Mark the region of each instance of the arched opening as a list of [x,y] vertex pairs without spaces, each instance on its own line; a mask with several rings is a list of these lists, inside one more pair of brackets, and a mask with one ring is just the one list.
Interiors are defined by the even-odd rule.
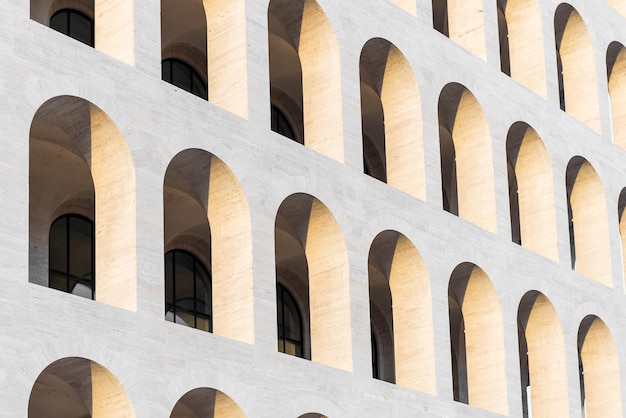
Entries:
[[247,85],[245,15],[243,1],[231,1],[226,4],[208,0],[161,0],[161,42],[163,79],[204,99],[209,98],[211,102],[243,117],[247,117]]
[[412,69],[403,54],[392,44],[380,37],[368,41],[363,47],[360,58],[361,104],[361,111],[363,142],[363,157],[366,173],[407,193],[424,200],[426,196],[423,149],[421,133],[421,105],[419,91]]
[[483,0],[447,0],[447,8],[448,34],[449,38],[480,58],[486,61],[486,42],[484,16],[484,5]]
[[[326,206],[314,197],[304,194],[293,194],[283,201],[277,213],[275,225],[275,244],[277,284],[289,288],[290,293],[301,308],[305,331],[310,330],[310,358],[315,362],[346,370],[352,370],[352,355],[348,257],[343,235],[336,220]],[[307,357],[306,340],[303,355]],[[310,327],[305,324],[310,322]]]
[[109,370],[97,363],[84,358],[74,357],[69,357],[54,362],[44,369],[35,381],[30,395],[28,407],[28,418],[51,418],[62,417],[66,418],[107,417],[134,418],[135,414],[129,398],[121,384]]
[[522,122],[517,122],[510,127],[507,137],[507,162],[509,178],[509,192],[513,241],[554,261],[558,261],[558,255],[555,206],[554,199],[553,176],[550,160],[542,140],[533,128]]
[[50,226],[49,243],[49,287],[93,300],[95,287],[94,264],[95,242],[93,222],[89,219],[78,215],[66,214],[56,219]]
[[588,161],[581,157],[574,157],[569,162],[566,174],[566,184],[569,208],[571,206],[570,223],[570,238],[572,258],[572,268],[581,273],[607,286],[612,287],[610,243],[606,202],[602,185],[596,172]]
[[268,11],[270,83],[271,105],[280,110],[290,122],[296,141],[304,144],[308,147],[338,161],[343,162],[344,156],[339,53],[334,31],[324,12],[315,0],[271,0]]
[[564,110],[572,116],[596,131],[601,132],[595,57],[592,42],[585,23],[579,13],[570,5],[563,3],[556,9],[554,21],[557,61],[561,61],[562,71],[559,80],[559,91],[563,90],[564,104]]
[[470,263],[463,263],[456,267],[451,276],[448,291],[452,364],[452,376],[454,400],[502,414],[508,414],[503,328],[501,308],[498,296],[489,278],[481,268]]
[[523,417],[546,417],[567,416],[569,412],[567,372],[565,357],[564,339],[563,332],[558,316],[551,302],[542,294],[536,291],[527,292],[519,304],[517,319],[518,323],[521,387],[521,394],[523,402]]
[[325,415],[317,413],[307,413],[305,414],[301,415],[297,418],[327,418]]
[[507,20],[505,12],[506,6],[506,0],[496,0],[497,4],[497,10],[499,42],[500,60],[500,64],[501,72],[511,76],[510,60],[509,37],[509,33]]
[[432,0],[432,8],[433,28],[441,33],[447,37],[449,37],[448,16],[448,9],[447,0]]
[[94,25],[93,18],[77,10],[71,9],[61,9],[53,14],[50,20],[50,28],[54,29],[89,46],[94,47]]
[[234,400],[224,393],[218,390],[210,388],[196,388],[183,395],[176,403],[170,415],[170,418],[219,418],[223,417],[236,418],[245,418],[244,412]]
[[581,408],[585,417],[589,418],[622,417],[622,408],[620,370],[617,347],[610,331],[604,322],[598,317],[591,315],[582,320],[578,333],[578,345],[581,397]]
[[30,18],[95,48],[105,53],[129,64],[134,66],[134,8],[132,2],[116,0],[30,0]]
[[609,45],[607,51],[606,60],[609,96],[611,107],[611,113],[613,136],[613,142],[624,149],[626,149],[626,57],[626,50],[622,44],[618,42],[614,42]]
[[[29,234],[30,238],[29,259],[29,282],[50,286],[55,278],[50,275],[51,269],[58,269],[56,250],[64,251],[61,247],[53,248],[64,243],[51,236],[51,226],[56,219],[64,215],[78,215],[94,223],[95,249],[92,256],[87,245],[77,252],[83,255],[73,261],[85,264],[79,269],[83,276],[88,273],[88,265],[95,264],[90,275],[98,277],[95,290],[95,300],[130,310],[136,309],[135,186],[133,161],[125,141],[117,127],[101,109],[83,99],[67,96],[60,96],[47,101],[37,110],[31,125],[29,144]],[[77,271],[69,271],[70,276]]]
[[[538,0],[497,0],[499,8],[499,23],[502,18],[500,12],[505,17],[508,43],[508,55],[511,77],[540,96],[546,98],[547,93],[541,10]],[[500,31],[501,36],[502,40],[502,31]]]
[[372,326],[373,345],[376,349],[372,354],[373,361],[377,363],[379,375],[374,377],[416,390],[433,394],[436,392],[435,382],[434,351],[430,286],[427,271],[418,251],[405,236],[395,231],[386,230],[377,235],[370,248],[368,263],[370,306],[370,322]]
[[497,229],[491,142],[491,134],[484,114],[480,105],[471,92],[461,85],[452,82],[444,88],[440,95],[438,108],[440,140],[441,169],[444,209],[472,223],[495,233]]
[[[170,313],[174,305],[181,303],[180,308],[189,311],[193,303],[193,316],[188,312],[180,319],[186,324],[209,331],[213,330],[216,334],[252,344],[254,334],[253,315],[251,234],[249,209],[243,190],[233,173],[221,160],[207,152],[197,149],[188,149],[177,154],[169,164],[164,181],[164,251],[169,254],[173,250],[181,250],[187,253],[173,253],[170,265],[174,270],[168,270],[168,255],[166,255],[166,303],[165,308],[166,318],[179,322],[175,317],[178,313]],[[175,268],[179,268],[183,278],[180,289],[173,287]],[[185,265],[178,267],[174,256],[179,257]],[[179,301],[180,295],[185,301]]]

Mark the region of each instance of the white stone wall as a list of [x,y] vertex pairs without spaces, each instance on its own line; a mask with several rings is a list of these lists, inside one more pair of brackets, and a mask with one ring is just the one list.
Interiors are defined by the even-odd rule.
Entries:
[[[386,0],[318,0],[336,33],[341,59],[344,164],[271,132],[267,43],[267,1],[246,1],[248,119],[175,88],[160,79],[160,1],[134,0],[134,61],[134,66],[66,37],[30,19],[29,0],[0,1],[0,190],[2,197],[0,270],[0,417],[26,417],[30,391],[39,373],[54,360],[74,356],[88,358],[106,367],[124,386],[138,417],[168,417],[179,397],[197,387],[212,387],[231,396],[248,417],[296,417],[312,411],[331,417],[407,417],[418,416],[491,417],[497,414],[453,401],[448,316],[448,282],[453,269],[463,261],[479,265],[492,281],[501,303],[509,416],[522,416],[516,311],[521,298],[530,290],[539,290],[553,303],[564,332],[570,416],[580,416],[577,347],[578,326],[587,315],[597,315],[608,325],[618,349],[622,382],[626,382],[626,311],[617,200],[626,182],[626,151],[613,145],[605,63],[606,48],[614,40],[626,43],[626,19],[602,1],[571,0],[587,24],[595,51],[602,133],[595,132],[559,109],[553,24],[557,0],[541,1],[548,95],[545,100],[500,72],[495,1],[484,1],[486,62],[432,29],[429,0],[418,0],[416,17]],[[95,104],[112,119],[127,142],[134,161],[136,188],[137,309],[131,311],[61,293],[29,282],[29,128],[35,112],[46,100],[61,95],[79,96]],[[254,344],[248,344],[166,322],[163,317],[163,181],[167,165],[178,152],[192,147],[207,150],[225,162],[240,181],[250,206],[254,273]],[[281,202],[292,193],[309,193],[325,204],[337,220],[345,239],[349,258],[352,371],[340,370],[276,352],[274,221]],[[369,246],[379,232],[389,229],[400,231],[417,247],[427,267],[432,297],[436,379],[436,396],[371,379],[367,264]],[[362,46],[373,37],[384,37],[402,51],[414,70],[421,97],[426,181],[426,202],[408,195],[362,174],[359,80],[359,58]],[[484,110],[491,132],[497,220],[497,233],[486,231],[442,210],[437,109],[440,90],[449,82],[461,83],[474,94]],[[554,178],[559,259],[556,263],[511,242],[505,143],[509,127],[518,120],[530,124],[542,138],[550,157]],[[565,178],[568,161],[579,154],[592,164],[602,181],[608,212],[613,284],[610,288],[570,270]]]

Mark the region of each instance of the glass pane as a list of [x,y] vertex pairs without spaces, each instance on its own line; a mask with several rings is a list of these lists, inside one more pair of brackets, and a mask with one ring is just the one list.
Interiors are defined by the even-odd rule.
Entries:
[[51,28],[60,32],[67,35],[69,33],[68,20],[68,12],[62,11],[57,13],[51,18],[50,23]]
[[63,217],[55,221],[50,227],[49,244],[49,267],[51,271],[62,273],[67,273],[67,217]]
[[74,38],[90,46],[94,46],[93,39],[93,24],[91,20],[87,17],[81,14],[73,12],[75,13],[70,13],[69,31],[69,35]]
[[[173,293],[174,289],[174,261],[173,263],[174,253],[170,252],[165,255],[165,312],[174,311],[174,297]],[[173,317],[171,319],[173,322]]]
[[167,82],[171,83],[172,82],[172,78],[171,61],[169,60],[164,60],[162,63],[162,79]]
[[[193,268],[193,259],[189,254],[182,252],[177,252],[174,254],[175,268],[175,278],[176,316],[182,318],[183,312],[193,312],[193,295],[194,291]],[[185,321],[189,326],[194,326],[193,315],[189,323],[189,317],[185,316]],[[179,322],[177,317],[176,322]]]
[[55,289],[63,291],[67,291],[67,280],[65,275],[58,274],[54,273],[51,272],[49,276],[49,287]]
[[72,217],[69,220],[69,230],[70,236],[69,249],[70,275],[76,280],[84,284],[91,283],[92,279],[92,254],[92,223],[82,218]]
[[176,86],[191,92],[191,68],[185,64],[181,62],[177,61],[172,61],[172,79],[171,83]]
[[197,73],[193,70],[192,79],[192,88],[191,92],[195,95],[204,99],[208,99],[208,94],[206,86],[204,82]]

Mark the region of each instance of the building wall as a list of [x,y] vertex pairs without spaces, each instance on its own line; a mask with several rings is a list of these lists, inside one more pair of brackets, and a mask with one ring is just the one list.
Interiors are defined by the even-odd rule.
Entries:
[[[2,214],[0,228],[5,243],[0,259],[3,272],[0,291],[2,327],[0,417],[27,416],[30,392],[39,374],[51,363],[67,357],[82,357],[103,365],[122,384],[138,417],[167,417],[180,397],[196,387],[214,388],[230,396],[248,417],[295,417],[312,412],[330,416],[522,416],[518,338],[518,308],[526,292],[537,290],[550,299],[562,328],[569,415],[580,416],[578,333],[582,320],[592,314],[604,320],[617,348],[620,381],[626,379],[624,283],[618,207],[620,192],[626,185],[625,150],[613,143],[611,111],[606,73],[606,52],[611,41],[626,42],[625,18],[603,1],[570,1],[585,21],[593,48],[592,70],[597,80],[598,123],[590,127],[560,109],[554,37],[554,14],[559,2],[548,0],[539,2],[545,65],[545,94],[537,94],[500,71],[496,2],[483,1],[485,44],[467,48],[432,29],[430,1],[418,0],[414,14],[386,0],[318,1],[334,32],[338,48],[341,89],[332,100],[340,99],[340,133],[328,153],[297,144],[271,131],[267,12],[269,2],[245,1],[245,87],[235,90],[240,101],[206,102],[160,80],[160,1],[134,0],[132,36],[91,49],[33,20],[28,0],[0,3],[0,113]],[[90,301],[37,285],[29,273],[29,131],[37,110],[49,99],[64,95],[80,97],[101,109],[119,130],[131,155],[135,186],[130,203],[135,212],[119,219],[135,241],[127,270],[116,277],[129,275],[131,294],[128,304],[115,295],[107,301]],[[164,321],[164,221],[163,186],[167,167],[179,152],[196,147],[222,160],[239,182],[248,205],[252,274],[249,319],[242,319],[244,331],[229,338],[227,332],[210,334]],[[341,361],[309,361],[276,352],[274,222],[283,200],[295,193],[307,193],[322,202],[337,222],[347,253],[348,293],[341,315],[350,321]],[[384,230],[397,230],[412,242],[422,258],[431,288],[434,384],[431,391],[420,391],[371,378],[368,256],[373,239]],[[397,47],[411,66],[419,90],[423,160],[424,191],[421,199],[363,174],[360,102],[359,62],[362,46],[372,38],[384,38]],[[495,406],[477,407],[454,401],[451,372],[448,289],[452,272],[463,262],[479,266],[492,283],[501,312],[504,383]],[[493,220],[482,227],[442,209],[438,109],[440,93],[448,83],[459,83],[471,92],[482,109],[488,127],[491,158],[475,155],[493,174],[493,203],[483,202]],[[551,164],[558,256],[551,259],[512,242],[507,174],[506,140],[509,129],[517,121],[528,123],[541,137]],[[575,156],[583,156],[595,169],[605,197],[610,256],[609,281],[602,283],[571,269],[566,181],[568,162]],[[221,61],[216,72],[229,70]]]

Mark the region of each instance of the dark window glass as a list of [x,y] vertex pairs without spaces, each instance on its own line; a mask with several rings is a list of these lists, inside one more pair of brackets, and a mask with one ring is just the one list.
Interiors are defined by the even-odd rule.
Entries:
[[277,284],[277,311],[278,333],[278,351],[284,353],[304,358],[302,322],[300,312],[296,303],[289,291],[279,284]]
[[188,252],[180,250],[172,250],[165,255],[165,319],[169,321],[210,332],[212,332],[212,300],[211,277],[207,270],[197,257]]
[[165,81],[204,99],[208,99],[208,92],[206,84],[198,73],[188,64],[180,60],[171,58],[162,61],[162,79]]
[[288,120],[282,111],[275,106],[273,104],[271,107],[271,129],[276,132],[290,139],[296,140],[295,134]]
[[64,34],[80,41],[92,47],[94,46],[94,24],[93,20],[83,13],[70,9],[64,9],[55,13],[50,20],[50,27]]
[[94,244],[93,221],[77,215],[64,215],[53,222],[50,228],[49,241],[49,287],[88,298],[94,299],[95,278],[94,273]]
[[374,332],[372,330],[371,335],[371,342],[372,364],[372,372],[373,378],[378,379],[380,379],[379,365],[378,356],[378,347]]

